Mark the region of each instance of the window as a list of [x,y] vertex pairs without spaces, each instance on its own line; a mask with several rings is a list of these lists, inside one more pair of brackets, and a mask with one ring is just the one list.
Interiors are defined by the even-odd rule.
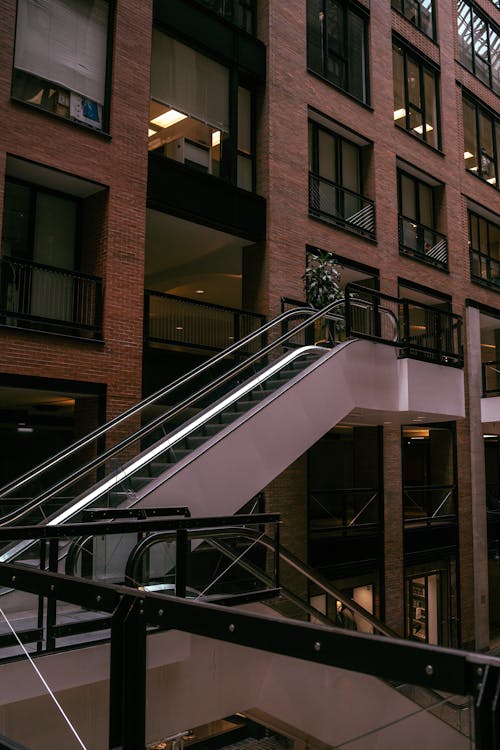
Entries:
[[446,237],[436,231],[435,202],[435,188],[412,175],[398,170],[399,238],[399,244],[400,252],[440,267],[446,267],[448,262]]
[[107,44],[109,20],[109,5],[107,0],[46,0],[42,3],[37,0],[18,0],[16,39],[12,94],[14,98],[97,129],[102,129],[107,126],[106,80],[107,74]]
[[429,37],[434,38],[434,17],[433,0],[392,0],[391,4],[392,8],[396,10],[406,17],[413,24]]
[[364,148],[348,140],[340,134],[330,131],[317,122],[310,120],[309,125],[309,210],[310,214],[373,238],[375,234],[375,214],[373,201],[362,196],[362,182],[364,154]]
[[148,148],[199,171],[227,179],[243,189],[253,190],[255,182],[253,108],[253,92],[241,82],[235,88],[232,81],[237,75],[228,68],[157,30],[154,30],[151,72],[151,94]]
[[307,0],[307,30],[308,66],[310,70],[322,76],[335,85],[365,103],[369,100],[368,87],[367,18],[351,7],[347,0]]
[[478,78],[500,95],[500,30],[489,20],[478,12],[468,0],[458,0],[457,14],[460,62]]
[[394,115],[394,120],[396,125],[403,128],[430,145],[436,148],[440,148],[437,93],[438,89],[438,77],[435,71],[396,42],[393,46]]
[[469,240],[471,271],[471,276],[474,281],[481,281],[500,286],[500,225],[493,223],[469,210],[468,214],[469,224]]
[[255,0],[196,0],[202,5],[207,7],[230,22],[250,33],[255,33]]
[[466,169],[490,184],[498,187],[498,161],[500,150],[500,121],[491,114],[482,108],[474,101],[463,96],[464,151],[464,157]]

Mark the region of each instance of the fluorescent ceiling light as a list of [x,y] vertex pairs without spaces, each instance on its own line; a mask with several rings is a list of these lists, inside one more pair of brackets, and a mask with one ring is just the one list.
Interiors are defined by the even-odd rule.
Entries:
[[465,151],[464,154],[464,159],[468,159],[473,158],[473,156],[475,155],[468,151]]
[[[421,134],[423,133],[423,126],[421,125],[414,127],[413,130],[418,133]],[[426,132],[429,132],[433,130],[433,126],[432,126],[427,123],[426,122],[425,128],[426,126]]]
[[495,184],[496,183],[496,179],[497,178],[493,177],[486,180],[486,181],[491,184]]
[[469,168],[469,171],[474,171],[475,173],[478,169],[477,165]]
[[203,289],[198,289],[194,291],[197,293],[195,294],[201,294],[205,293],[205,290]]
[[221,132],[219,130],[212,132],[212,147],[218,146],[220,144],[221,136]]
[[157,132],[157,131],[150,128],[148,128],[148,137],[150,137],[156,134]]
[[171,109],[166,112],[150,121],[154,125],[158,125],[159,127],[166,128],[171,126],[176,123],[181,121],[187,118],[187,116],[173,109]]
[[399,109],[394,111],[394,120],[397,120],[402,118],[405,117],[406,113],[406,110],[403,108]]
[[499,435],[491,434],[483,434],[483,438],[497,438],[498,436]]

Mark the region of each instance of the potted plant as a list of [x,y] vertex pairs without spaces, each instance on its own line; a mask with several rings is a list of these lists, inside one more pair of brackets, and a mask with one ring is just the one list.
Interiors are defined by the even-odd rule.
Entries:
[[[316,254],[309,254],[306,270],[302,276],[307,303],[319,311],[333,302],[343,299],[344,295],[340,285],[340,273],[334,259],[328,252],[322,251]],[[330,344],[338,338],[335,334],[336,322],[331,320],[321,319],[315,324],[315,344]]]

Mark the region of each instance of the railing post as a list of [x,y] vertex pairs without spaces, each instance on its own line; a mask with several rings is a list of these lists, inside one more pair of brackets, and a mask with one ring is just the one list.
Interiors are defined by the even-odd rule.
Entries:
[[346,339],[350,338],[351,332],[351,317],[350,294],[350,286],[351,285],[347,284],[344,291],[345,297],[344,307],[345,321],[345,327]]
[[145,345],[148,341],[149,337],[149,327],[150,305],[150,297],[147,291],[145,291],[144,296],[144,309],[143,316],[144,314],[143,325],[143,338]]
[[176,572],[175,593],[177,597],[186,598],[187,574],[187,566],[188,542],[187,529],[179,528],[176,532]]
[[280,523],[278,520],[275,524],[274,543],[275,547],[274,560],[274,587],[279,589],[280,582],[280,555],[279,551],[280,545]]
[[146,700],[146,622],[144,616],[142,599],[123,597],[112,616],[111,631],[110,679],[109,725],[109,750],[137,750],[145,748]]
[[487,392],[487,388],[486,369],[486,365],[489,363],[482,363],[482,396],[485,397]]
[[[46,634],[46,647],[47,651],[53,650],[56,644],[56,640],[54,634],[54,629],[56,624],[57,610],[57,601],[54,595],[49,595],[47,603]],[[58,551],[59,547],[58,543],[58,539],[51,539],[49,542],[49,552],[48,569],[52,572],[57,572],[58,566]]]

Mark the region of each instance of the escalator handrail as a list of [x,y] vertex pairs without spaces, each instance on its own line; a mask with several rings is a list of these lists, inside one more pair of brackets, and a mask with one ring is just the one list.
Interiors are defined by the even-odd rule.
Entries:
[[316,311],[312,308],[295,308],[283,313],[215,355],[188,373],[152,394],[62,450],[29,471],[0,488],[0,499],[6,497],[46,471],[52,469],[60,462],[104,435],[125,420],[136,415],[159,399],[168,395],[179,387],[192,380],[251,342],[266,333],[272,328],[299,313],[309,315],[308,320],[300,324],[286,334],[281,336],[257,354],[261,355],[280,343],[296,334],[315,321],[342,304],[344,300],[339,300],[330,304],[320,311]]

